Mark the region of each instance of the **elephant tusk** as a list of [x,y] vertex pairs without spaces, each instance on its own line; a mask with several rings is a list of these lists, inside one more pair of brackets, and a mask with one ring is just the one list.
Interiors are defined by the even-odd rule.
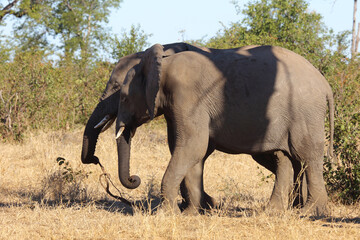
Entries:
[[103,132],[107,130],[113,123],[115,120],[115,118],[113,118],[109,120],[102,129],[101,132]]
[[118,139],[122,134],[125,129],[125,127],[120,127],[120,128],[117,133],[116,135],[116,139]]
[[111,117],[109,116],[111,115],[106,115],[94,128],[94,129],[104,126],[108,121]]

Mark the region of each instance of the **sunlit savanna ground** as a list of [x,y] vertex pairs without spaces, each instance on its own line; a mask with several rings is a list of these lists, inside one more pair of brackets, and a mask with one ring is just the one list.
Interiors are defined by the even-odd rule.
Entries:
[[[170,157],[166,142],[165,124],[149,125],[139,128],[132,142],[131,161],[131,174],[136,174],[142,178],[142,184],[135,190],[123,189],[117,178],[117,157],[113,128],[102,134],[98,142],[96,153],[118,187],[138,205],[132,209],[106,195],[98,180],[101,171],[99,166],[81,164],[80,159],[83,129],[67,132],[63,131],[46,133],[40,132],[29,134],[23,144],[0,143],[0,239],[6,239],[220,239],[360,239],[360,206],[345,206],[334,203],[329,204],[331,217],[320,219],[301,218],[292,211],[279,215],[271,215],[262,210],[270,196],[273,184],[273,178],[268,171],[258,166],[248,155],[229,155],[216,152],[207,160],[205,170],[205,190],[223,204],[223,208],[202,216],[168,216],[161,213],[151,214],[151,208],[158,205],[161,180]],[[68,161],[77,182],[73,184],[73,201],[68,201],[71,196],[62,180],[56,177],[59,170],[64,170],[64,165],[59,166],[56,161],[57,157],[63,157]],[[88,172],[88,178],[83,178]]]

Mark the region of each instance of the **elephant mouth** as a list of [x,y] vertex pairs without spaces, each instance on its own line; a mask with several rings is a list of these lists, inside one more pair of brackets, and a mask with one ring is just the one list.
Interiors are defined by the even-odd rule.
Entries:
[[133,136],[134,138],[134,136],[136,132],[136,127],[132,127],[134,126],[130,124],[129,125],[121,124],[120,122],[119,127],[116,127],[116,133],[115,137],[117,141],[123,134],[125,134],[127,130],[129,131],[131,139]]
[[107,130],[114,122],[115,121],[115,117],[110,115],[106,115],[99,123],[95,125],[94,129],[96,129],[101,128],[101,132],[103,132]]

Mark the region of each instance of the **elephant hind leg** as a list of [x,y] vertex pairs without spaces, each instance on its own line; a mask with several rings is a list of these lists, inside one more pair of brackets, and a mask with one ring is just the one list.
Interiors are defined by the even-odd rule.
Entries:
[[304,164],[306,180],[307,190],[307,198],[303,208],[302,207],[300,211],[304,214],[309,215],[326,215],[328,211],[327,206],[327,194],[324,182],[323,175],[323,155],[324,143],[320,141],[317,142],[310,139],[305,144],[299,146],[296,150],[295,147],[293,150],[297,157],[299,162],[301,162]]
[[253,155],[254,160],[275,174],[275,181],[273,190],[268,204],[268,208],[275,210],[283,211],[283,210],[287,209],[288,204],[289,194],[292,188],[293,178],[293,173],[292,164],[290,159],[287,154],[279,150],[272,153],[268,153]]
[[327,215],[328,211],[327,206],[327,194],[324,182],[323,175],[323,167],[322,156],[317,161],[313,160],[306,164],[305,174],[306,174],[307,189],[308,195],[305,205],[302,209],[303,214],[322,215]]
[[289,195],[293,185],[293,167],[290,159],[284,152],[280,151],[276,151],[273,156],[275,161],[276,161],[277,165],[275,180],[273,191],[269,203],[269,207],[274,209],[285,210],[287,209],[289,201]]

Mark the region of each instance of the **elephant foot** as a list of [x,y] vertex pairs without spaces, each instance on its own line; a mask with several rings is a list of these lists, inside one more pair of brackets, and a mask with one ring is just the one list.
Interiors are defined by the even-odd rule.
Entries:
[[306,203],[304,207],[299,209],[298,212],[301,216],[323,217],[325,217],[329,215],[329,210],[326,204]]
[[214,209],[218,209],[221,207],[219,203],[212,197],[210,196],[206,193],[204,193],[204,196],[202,201],[200,205],[198,206],[196,206],[189,201],[191,200],[185,201],[187,200],[183,200],[179,207],[184,215],[197,215],[200,213],[204,213],[208,210]]
[[179,208],[171,208],[167,206],[162,206],[158,208],[155,213],[157,215],[163,215],[167,216],[180,215],[181,213],[181,212]]
[[206,193],[205,193],[203,201],[201,205],[201,208],[209,210],[210,209],[216,209],[220,208],[220,204],[215,200],[216,199],[212,197]]
[[156,214],[165,215],[167,216],[172,215],[176,215],[181,214],[181,211],[177,204],[170,204],[169,201],[162,201],[161,205],[159,207],[156,211]]
[[281,204],[283,203],[281,202],[270,201],[265,208],[268,210],[276,212],[284,212],[286,209],[284,205],[285,204]]
[[281,189],[279,186],[277,189],[275,185],[274,188],[274,189],[269,201],[266,207],[266,209],[268,209],[272,211],[280,212],[284,212],[288,207],[288,190],[284,190],[280,191]]
[[188,207],[182,211],[182,214],[188,216],[196,216],[200,214],[199,211],[199,210],[192,206],[190,206]]

